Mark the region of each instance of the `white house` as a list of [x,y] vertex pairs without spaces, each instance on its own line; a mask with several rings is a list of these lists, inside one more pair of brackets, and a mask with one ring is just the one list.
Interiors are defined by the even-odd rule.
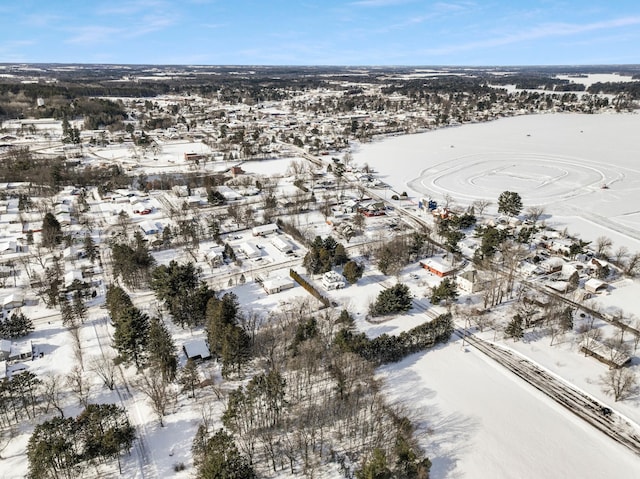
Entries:
[[162,231],[162,227],[159,223],[149,220],[147,220],[140,223],[139,226],[145,235],[149,236],[150,235],[158,234]]
[[344,288],[346,284],[343,276],[335,271],[328,271],[323,274],[322,279],[322,284],[325,289],[330,290],[339,289]]
[[78,270],[74,269],[71,270],[65,273],[64,278],[64,285],[66,289],[70,288],[74,281],[77,280],[83,283],[83,279],[82,272]]
[[211,247],[207,253],[208,261],[213,265],[217,266],[222,264],[224,260],[223,251],[224,253],[224,247],[217,245]]
[[479,275],[477,270],[473,269],[461,273],[456,276],[456,284],[460,290],[470,294],[483,290],[485,286],[485,282],[480,280]]
[[565,262],[561,258],[557,257],[552,257],[540,263],[539,266],[543,272],[548,274],[551,273],[561,271]]
[[16,242],[17,241],[6,241],[0,243],[0,254],[5,254],[16,253],[18,250],[18,246]]

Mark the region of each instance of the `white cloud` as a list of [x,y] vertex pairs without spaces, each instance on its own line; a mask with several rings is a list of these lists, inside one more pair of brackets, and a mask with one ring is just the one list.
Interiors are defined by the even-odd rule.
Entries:
[[100,7],[96,12],[100,15],[132,15],[147,11],[153,11],[159,9],[168,7],[169,5],[166,1],[160,0],[136,0],[132,1],[131,0],[121,3],[111,4],[107,6]]
[[361,0],[350,3],[354,6],[367,7],[384,7],[393,6],[410,3],[412,3],[416,0]]
[[436,55],[443,55],[456,52],[473,50],[515,44],[531,40],[535,40],[556,37],[562,37],[597,31],[614,29],[629,26],[640,25],[640,17],[624,17],[616,19],[585,24],[555,23],[542,24],[533,28],[516,33],[503,35],[478,41],[445,46],[437,48],[427,49],[425,53]]
[[90,25],[72,29],[73,35],[65,41],[65,43],[76,44],[89,44],[104,43],[122,35],[122,30],[117,28],[94,25]]
[[210,29],[218,29],[226,27],[228,25],[221,23],[206,23],[199,25],[203,28]]
[[60,22],[64,20],[63,16],[56,14],[39,13],[41,14],[32,14],[25,17],[25,23],[31,27],[41,28],[45,28],[58,26]]

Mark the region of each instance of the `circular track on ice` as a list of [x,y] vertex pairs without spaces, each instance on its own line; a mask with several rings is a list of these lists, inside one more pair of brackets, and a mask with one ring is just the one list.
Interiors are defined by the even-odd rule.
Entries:
[[452,159],[424,170],[419,177],[409,183],[410,188],[428,194],[448,194],[456,198],[476,199],[481,198],[495,200],[504,190],[517,191],[528,203],[547,204],[577,196],[601,187],[605,183],[607,176],[604,171],[587,161],[577,158],[536,154],[496,152],[475,154]]

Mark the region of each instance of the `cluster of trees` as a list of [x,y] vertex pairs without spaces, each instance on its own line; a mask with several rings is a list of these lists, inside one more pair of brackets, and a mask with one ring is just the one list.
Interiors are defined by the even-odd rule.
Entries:
[[226,293],[221,298],[213,297],[208,301],[206,312],[206,332],[211,353],[222,361],[223,365],[222,370],[223,377],[227,377],[233,373],[237,374],[241,373],[243,367],[251,357],[251,349],[252,339],[247,331],[241,324],[242,317],[237,296],[233,293]]
[[449,301],[454,301],[458,296],[457,286],[455,280],[448,277],[442,280],[437,286],[433,287],[431,296],[430,300],[433,305],[438,305],[442,301],[448,302]]
[[404,235],[397,236],[383,243],[373,252],[377,260],[377,267],[384,275],[398,275],[401,269],[412,261],[416,261],[420,257],[432,254],[435,246],[429,237],[428,233],[422,233],[414,232],[408,236]]
[[0,427],[4,427],[13,423],[18,423],[25,417],[31,420],[36,418],[38,412],[36,407],[42,399],[41,394],[42,382],[36,375],[29,371],[23,371],[21,372],[12,374],[10,378],[6,378],[0,381]]
[[191,262],[180,264],[172,260],[168,266],[162,265],[157,267],[152,271],[150,285],[159,300],[163,301],[174,322],[182,327],[187,327],[191,328],[204,325],[206,317],[207,303],[216,294],[199,278],[200,272]]
[[132,304],[131,299],[125,291],[118,286],[110,285],[107,290],[106,304],[114,326],[113,347],[118,353],[117,361],[129,365],[134,364],[140,375],[135,384],[149,400],[152,408],[158,417],[161,426],[163,426],[163,419],[172,401],[172,384],[177,379],[178,371],[178,363],[177,350],[171,334],[161,318],[156,317],[150,318]]
[[114,404],[90,404],[75,418],[55,417],[36,426],[27,446],[27,456],[29,463],[29,477],[35,479],[47,479],[52,477],[77,478],[87,466],[104,464],[116,458],[120,467],[120,455],[130,450],[135,439],[135,429],[130,423],[124,409]]
[[155,260],[149,251],[146,241],[141,233],[138,229],[134,235],[132,243],[124,242],[114,242],[111,247],[113,274],[115,278],[120,278],[126,286],[133,289],[142,287],[148,285],[151,275],[152,267],[154,266]]
[[233,436],[221,428],[212,434],[201,424],[192,445],[192,452],[194,463],[196,467],[196,478],[200,479],[217,478],[232,478],[253,479],[257,477],[256,473],[246,457],[241,454],[233,440]]
[[413,297],[408,286],[402,283],[397,283],[397,284],[380,292],[375,302],[372,303],[369,308],[369,314],[373,317],[405,312],[411,309]]
[[4,182],[25,182],[30,184],[33,191],[42,194],[53,194],[63,187],[69,185],[98,186],[108,191],[114,188],[123,187],[130,184],[130,179],[126,177],[117,165],[112,165],[106,168],[100,167],[92,167],[78,168],[68,163],[65,157],[50,158],[42,157],[33,152],[27,147],[15,147],[0,155],[0,180]]
[[16,339],[27,335],[34,330],[33,321],[29,318],[20,310],[18,308],[12,312],[10,316],[3,320],[0,319],[0,338],[9,339]]
[[[396,410],[384,403],[378,382],[374,376],[374,365],[353,352],[342,350],[334,340],[337,325],[353,326],[353,320],[345,310],[338,318],[330,308],[318,312],[311,309],[309,301],[305,300],[274,312],[255,332],[251,350],[257,372],[250,380],[229,394],[223,416],[224,429],[218,430],[212,427],[214,423],[205,415],[193,442],[193,453],[197,471],[196,477],[273,477],[283,474],[314,476],[329,462],[337,463],[346,477],[353,477],[355,470],[367,470],[367,464],[377,448],[383,454],[390,469],[400,477],[427,477],[412,474],[418,470],[428,474],[429,463],[417,446],[407,419]],[[409,471],[406,476],[399,474],[401,470]],[[401,446],[394,444],[402,437]]]
[[129,364],[133,363],[139,370],[145,365],[148,354],[149,330],[149,317],[139,309],[134,306],[128,294],[120,286],[110,285],[107,289],[105,302],[115,329],[113,340],[113,346],[119,354],[119,361]]
[[150,318],[133,304],[128,294],[118,286],[110,285],[107,290],[106,299],[106,305],[115,329],[113,341],[113,346],[119,354],[118,360],[127,364],[134,364],[139,370],[149,365],[169,381],[176,378],[177,358],[175,346],[171,335],[161,319],[156,317]]
[[340,266],[345,264],[349,261],[349,257],[344,247],[341,243],[337,243],[332,236],[328,236],[324,240],[319,236],[316,237],[311,244],[303,262],[308,274],[321,274],[331,270],[335,265]]
[[465,238],[465,234],[462,230],[471,227],[476,223],[476,219],[474,215],[468,212],[461,215],[453,215],[447,218],[442,219],[438,221],[438,233],[444,241],[444,247],[451,255],[457,255],[460,253],[459,242]]
[[474,253],[473,263],[480,264],[484,261],[490,261],[495,255],[501,245],[507,238],[507,234],[505,230],[501,230],[493,226],[488,226],[484,227],[478,227],[475,232],[476,236],[481,238],[481,243]]
[[428,479],[432,463],[428,458],[421,458],[416,452],[415,441],[413,437],[414,429],[407,417],[393,417],[398,426],[391,456],[381,448],[375,448],[355,475],[357,479],[380,479],[384,478],[411,479]]
[[364,333],[355,333],[349,328],[343,328],[336,334],[335,343],[341,350],[355,353],[376,365],[399,361],[410,354],[428,349],[438,343],[447,342],[453,332],[454,326],[452,316],[449,312],[439,316],[430,322],[420,325],[396,336],[390,336],[385,333],[373,339],[369,339]]
[[62,242],[62,234],[61,225],[53,213],[47,212],[43,219],[41,241],[43,247],[52,248],[58,245]]
[[80,144],[81,142],[80,130],[76,127],[71,127],[69,122],[67,118],[65,117],[62,122],[62,131],[63,137],[62,139],[63,143],[67,143]]

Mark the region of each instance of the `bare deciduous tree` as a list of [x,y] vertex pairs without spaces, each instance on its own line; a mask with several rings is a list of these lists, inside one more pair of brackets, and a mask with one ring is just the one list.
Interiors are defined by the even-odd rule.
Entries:
[[530,206],[526,211],[525,218],[530,221],[535,225],[543,215],[544,215],[545,211],[544,207],[540,206]]
[[605,374],[600,377],[603,391],[608,394],[612,395],[615,401],[625,400],[631,397],[637,393],[638,385],[637,378],[632,370],[625,368],[618,368],[610,370]]
[[12,440],[17,434],[17,429],[12,425],[8,425],[0,428],[0,460],[3,460],[4,458],[2,455],[3,451],[11,444]]
[[149,399],[151,407],[158,418],[161,427],[164,427],[163,419],[169,409],[175,401],[175,393],[170,383],[160,374],[155,374],[149,369],[143,371],[136,383],[136,387]]
[[596,348],[598,344],[602,342],[602,330],[594,326],[592,318],[590,321],[582,325],[578,328],[578,332],[580,340],[581,351],[583,351],[586,357],[594,348]]
[[624,272],[626,275],[634,277],[638,274],[638,270],[640,267],[640,253],[636,252],[636,253],[630,256],[625,265]]
[[45,412],[48,412],[49,408],[52,407],[59,412],[61,418],[64,418],[63,401],[63,393],[62,388],[64,380],[62,376],[58,375],[46,376],[43,381],[43,399],[45,403]]
[[110,390],[114,390],[115,386],[115,376],[117,368],[115,361],[115,354],[111,353],[108,353],[103,355],[92,357],[89,363],[90,370],[99,376],[102,380],[104,385]]
[[596,254],[599,258],[606,259],[609,257],[613,243],[611,239],[605,236],[600,236],[596,239],[595,246]]
[[473,206],[475,211],[478,215],[482,215],[486,208],[488,208],[492,203],[492,202],[486,199],[480,199],[473,201],[472,206]]
[[628,256],[629,252],[627,247],[625,246],[621,246],[615,250],[614,256],[616,264],[622,264],[625,258]]
[[66,377],[67,384],[68,386],[76,396],[80,405],[84,407],[88,406],[88,401],[90,394],[91,385],[86,379],[83,369],[80,365],[76,365]]

